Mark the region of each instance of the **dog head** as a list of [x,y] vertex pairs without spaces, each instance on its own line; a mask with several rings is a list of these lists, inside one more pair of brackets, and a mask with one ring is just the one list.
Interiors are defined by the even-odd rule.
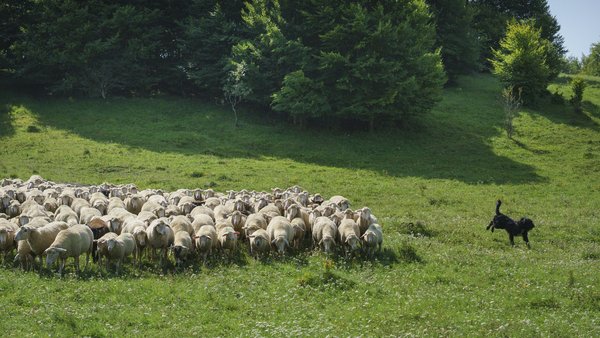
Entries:
[[535,226],[531,219],[527,218],[521,218],[517,223],[521,228],[528,231],[534,228]]

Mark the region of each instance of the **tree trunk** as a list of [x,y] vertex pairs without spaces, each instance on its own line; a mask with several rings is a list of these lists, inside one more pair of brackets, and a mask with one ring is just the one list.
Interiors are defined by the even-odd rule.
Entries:
[[232,104],[232,109],[234,113],[235,122],[234,123],[234,127],[237,128],[238,126],[238,117],[237,112],[235,106],[235,104]]

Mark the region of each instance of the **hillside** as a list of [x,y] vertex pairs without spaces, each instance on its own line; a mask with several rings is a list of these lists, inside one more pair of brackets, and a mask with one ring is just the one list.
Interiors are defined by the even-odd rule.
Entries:
[[[369,206],[384,226],[384,252],[374,261],[336,259],[329,261],[320,253],[300,253],[289,258],[257,262],[243,255],[229,264],[217,260],[207,267],[193,266],[182,272],[161,275],[148,263],[141,272],[128,266],[126,277],[104,276],[95,269],[79,279],[72,274],[63,280],[49,276],[41,277],[5,266],[0,274],[5,334],[110,336],[127,332],[143,335],[324,335],[506,336],[590,336],[600,331],[600,85],[598,78],[589,78],[582,113],[575,113],[570,106],[541,103],[535,108],[522,110],[515,120],[516,133],[513,141],[503,132],[503,112],[499,97],[500,85],[490,76],[461,77],[458,87],[445,90],[443,101],[428,115],[418,118],[408,129],[364,133],[345,133],[341,131],[303,131],[275,124],[266,118],[242,114],[242,128],[233,129],[233,115],[225,107],[205,104],[195,100],[170,98],[93,100],[79,99],[33,98],[6,90],[0,91],[0,177],[27,178],[34,173],[56,182],[101,183],[135,183],[141,188],[196,188],[265,190],[297,184],[326,196],[341,194],[351,199],[353,207]],[[511,249],[505,232],[485,232],[497,199],[503,199],[503,212],[515,218],[527,215],[537,225],[530,234],[531,250],[518,238]],[[564,81],[550,86],[569,98],[570,93]]]

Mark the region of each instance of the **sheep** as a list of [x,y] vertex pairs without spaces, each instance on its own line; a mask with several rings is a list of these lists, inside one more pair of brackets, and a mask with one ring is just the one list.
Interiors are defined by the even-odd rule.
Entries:
[[203,225],[196,231],[194,237],[196,250],[202,255],[204,262],[206,262],[208,254],[212,254],[212,251],[218,248],[220,243],[215,227],[210,225]]
[[87,225],[77,224],[59,232],[56,238],[49,248],[44,251],[46,255],[46,263],[49,268],[59,257],[61,261],[59,268],[59,274],[61,275],[67,259],[69,257],[74,257],[76,270],[79,273],[79,257],[82,253],[86,253],[86,261],[84,271],[86,270],[89,262],[89,257],[91,253],[93,245],[93,234],[91,230]]
[[65,222],[59,221],[55,221],[39,227],[34,224],[25,225],[19,229],[15,235],[15,241],[27,241],[27,242],[34,256],[39,256],[40,269],[43,265],[43,260],[42,256],[44,252],[54,241],[59,232],[68,228],[70,226]]
[[295,204],[291,204],[286,210],[286,214],[287,218],[291,221],[296,218],[301,218],[303,222],[304,226],[304,231],[310,233],[312,229],[312,227],[310,223],[310,214],[299,205]]
[[209,208],[214,210],[217,206],[221,205],[221,202],[219,198],[215,197],[210,197],[205,200],[205,204],[204,205]]
[[160,263],[162,266],[167,257],[167,252],[168,248],[173,244],[174,240],[174,233],[170,226],[167,223],[167,219],[163,218],[159,218],[151,223],[146,230],[148,238],[148,245],[152,250],[152,258],[154,258],[156,249],[161,249],[162,253],[160,257]]
[[170,217],[180,215],[182,214],[177,206],[172,204],[169,204],[165,210],[165,217]]
[[12,200],[6,209],[7,214],[9,218],[17,217],[17,216],[21,214],[21,204],[16,200]]
[[146,203],[155,203],[160,205],[166,208],[168,205],[169,204],[165,197],[161,195],[157,194],[156,195],[152,195],[147,198]]
[[101,217],[102,215],[101,211],[96,208],[92,207],[84,207],[80,209],[80,223],[84,224],[88,224],[94,216],[95,217]]
[[19,229],[17,225],[9,221],[4,219],[0,219],[0,251],[4,252],[3,262],[6,262],[9,253],[16,249],[17,245],[14,238],[16,233]]
[[138,219],[128,220],[125,224],[123,228],[122,233],[131,233],[135,239],[136,247],[134,253],[134,258],[141,266],[141,259],[143,255],[143,252],[147,244],[148,239],[146,230],[147,226],[144,222]]
[[350,207],[350,203],[348,199],[342,196],[336,195],[337,196],[333,196],[327,201],[329,202],[324,202],[324,204],[331,203],[333,203],[343,211],[349,208]]
[[263,229],[258,229],[248,236],[250,243],[250,251],[253,256],[257,259],[259,254],[268,252],[270,250],[270,246],[269,235],[267,231]]
[[244,234],[244,236],[240,236],[241,240],[245,238],[245,233],[243,233],[243,228],[246,222],[247,218],[248,217],[240,212],[241,211],[236,210],[231,213],[231,214],[229,218],[233,227],[236,231]]
[[33,264],[34,260],[33,254],[30,246],[27,241],[21,240],[17,242],[17,252],[14,258],[13,263],[19,263],[20,268],[26,271],[28,271]]
[[222,227],[224,228],[217,229],[220,246],[221,250],[228,250],[230,255],[236,250],[237,246],[237,241],[239,233],[240,232],[236,232],[234,228],[229,226]]
[[223,219],[227,219],[233,211],[233,210],[228,207],[228,206],[223,205],[219,205],[214,208],[215,221],[218,221]]
[[[108,232],[98,239],[94,239],[93,243],[95,247],[93,254],[97,257],[97,264],[101,267],[103,257],[108,258],[109,253],[107,244],[107,240],[116,238],[118,235],[112,232]],[[108,271],[108,260],[107,258],[106,268]]]
[[79,218],[76,212],[70,208],[71,207],[64,205],[62,205],[56,210],[54,219],[57,221],[61,221],[65,222],[70,225],[74,225],[79,223]]
[[336,243],[337,231],[337,227],[333,221],[327,217],[321,216],[316,219],[315,222],[312,233],[313,243],[314,246],[322,247],[326,253],[330,253],[333,249]]
[[165,217],[165,206],[162,205],[155,202],[149,201],[147,201],[142,207],[142,211],[149,211],[153,213],[158,217],[161,218],[161,217]]
[[90,197],[89,204],[90,202],[91,206],[101,212],[101,216],[107,214],[108,210],[109,201],[108,200],[104,194],[100,192],[94,192]]
[[193,245],[192,238],[188,232],[184,231],[177,231],[174,236],[174,243],[171,249],[173,252],[175,258],[176,266],[181,266],[188,256],[193,249]]
[[176,216],[170,221],[170,226],[175,234],[178,232],[182,231],[187,232],[190,236],[194,235],[194,229],[192,226],[192,224],[189,219],[185,216],[179,215],[180,216]]
[[210,208],[205,206],[197,206],[190,212],[190,216],[193,216],[191,217],[196,218],[198,215],[203,214],[210,216],[213,220],[213,222],[215,218],[213,209]]
[[279,254],[284,255],[286,247],[289,247],[294,238],[294,229],[290,221],[286,218],[282,216],[275,216],[269,223],[266,230],[269,235],[269,239],[272,246],[278,250]]
[[133,196],[128,196],[124,201],[126,208],[126,210],[136,215],[140,213],[143,205],[144,201],[142,197],[138,195],[131,195]]
[[245,234],[247,237],[251,235],[257,230],[261,229],[266,230],[268,225],[266,219],[263,214],[259,213],[249,215],[246,219],[246,221],[244,226],[242,229],[244,230]]
[[58,198],[60,206],[61,205],[65,205],[70,206],[73,200],[75,199],[74,192],[70,190],[63,190],[63,192],[61,192]]
[[[111,261],[116,259],[116,273],[118,274],[124,258],[130,256],[134,252],[135,246],[135,241],[133,235],[129,233],[123,233],[115,237],[105,239],[107,263],[107,271]],[[104,246],[104,243],[100,244],[104,237],[97,241],[99,241],[98,247]]]
[[359,226],[361,237],[371,224],[376,223],[377,223],[377,219],[372,215],[370,208],[366,207],[362,208],[357,210],[358,218],[354,220],[356,220],[357,224]]
[[79,218],[79,215],[81,208],[85,207],[89,207],[91,206],[89,202],[86,200],[82,198],[75,198],[72,202],[70,206],[71,208],[77,215]]
[[177,206],[179,210],[182,214],[187,215],[191,213],[191,212],[195,207],[195,200],[193,197],[189,196],[184,196],[178,201]]
[[145,223],[147,226],[153,221],[158,218],[157,215],[151,212],[147,211],[141,211],[137,216],[136,218],[141,221]]
[[194,232],[197,232],[202,226],[207,225],[215,226],[215,224],[213,220],[209,215],[203,214],[198,214],[194,219],[192,223],[192,226],[194,230]]
[[58,202],[58,200],[52,197],[47,197],[44,201],[43,205],[44,209],[52,213],[54,213],[57,209],[59,205]]
[[383,238],[382,227],[378,224],[374,223],[369,226],[367,230],[361,237],[367,255],[372,258],[374,253],[375,247],[376,246],[378,247],[378,251],[381,251],[382,241],[383,243]]
[[109,214],[111,210],[115,208],[119,208],[126,209],[126,206],[124,202],[120,198],[116,197],[112,197],[108,199],[108,205],[106,210],[106,214]]
[[341,245],[345,247],[347,253],[352,253],[359,249],[360,241],[360,231],[359,227],[351,216],[354,213],[347,208],[346,213],[347,217],[341,220],[340,225],[338,228],[338,239]]

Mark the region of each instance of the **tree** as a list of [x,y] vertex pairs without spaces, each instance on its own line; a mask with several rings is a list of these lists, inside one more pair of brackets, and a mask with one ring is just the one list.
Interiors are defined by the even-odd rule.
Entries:
[[476,32],[473,28],[473,17],[474,11],[467,1],[463,0],[426,0],[431,9],[435,20],[436,32],[436,46],[441,47],[441,54],[445,69],[450,83],[454,82],[458,75],[472,72],[478,69],[479,51],[479,45]]
[[322,82],[318,82],[305,76],[304,71],[300,70],[286,75],[284,79],[282,88],[272,96],[272,106],[275,111],[288,113],[292,116],[294,124],[304,127],[307,118],[317,118],[325,116],[329,114],[331,109],[325,95]]
[[227,73],[227,77],[223,89],[225,99],[230,105],[234,114],[235,119],[234,126],[238,128],[238,116],[236,108],[238,104],[250,94],[251,94],[252,90],[246,82],[247,65],[243,62],[238,63],[233,63],[230,65],[231,69]]
[[223,79],[227,77],[227,67],[232,47],[246,36],[241,17],[241,12],[243,5],[241,1],[196,0],[193,4],[193,13],[181,21],[182,35],[177,39],[182,55],[179,68],[187,78],[193,82],[203,96],[219,96],[223,83]]
[[541,28],[541,37],[551,42],[554,54],[547,60],[550,67],[557,74],[561,67],[561,58],[566,52],[564,45],[564,38],[559,34],[560,26],[556,18],[550,14],[549,6],[546,0],[469,0],[475,10],[474,23],[475,29],[479,31],[479,39],[482,46],[481,53],[482,60],[489,60],[492,56],[492,49],[498,49],[500,41],[506,34],[506,28],[508,23],[512,20],[532,20],[537,28]]
[[583,72],[590,75],[596,76],[600,76],[600,42],[592,44],[589,55],[585,56],[583,60]]
[[552,47],[549,41],[541,37],[540,29],[535,28],[531,22],[521,22],[513,21],[508,25],[506,36],[501,40],[499,49],[493,51],[494,58],[490,60],[492,64],[494,74],[498,75],[505,85],[510,86],[516,90],[522,90],[522,98],[525,103],[531,103],[546,90],[548,84],[552,78],[553,73],[550,68],[547,62],[548,52]]

